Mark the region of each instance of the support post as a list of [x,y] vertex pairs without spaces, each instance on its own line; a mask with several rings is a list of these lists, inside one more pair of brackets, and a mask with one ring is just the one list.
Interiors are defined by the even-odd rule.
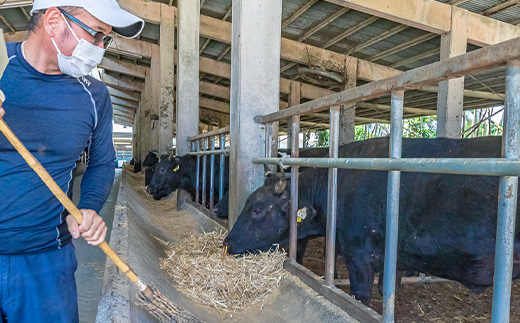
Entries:
[[198,134],[199,116],[199,41],[200,19],[200,2],[191,0],[178,0],[178,61],[177,98],[176,121],[177,127],[176,131],[177,155],[182,156],[189,152],[189,145],[188,138]]
[[140,139],[142,135],[142,134],[140,130],[140,121],[141,109],[141,105],[139,104],[138,108],[137,108],[133,125],[133,144],[132,142],[133,150],[133,157],[139,157],[140,155]]
[[[298,201],[299,198],[298,193],[299,182],[298,184],[299,176],[299,166],[291,166],[291,189],[290,212],[290,230],[289,253],[289,261],[296,261],[297,251],[297,223]],[[299,136],[292,136],[289,138],[291,141],[291,158],[299,158]],[[295,134],[299,134],[299,130],[300,116],[293,116],[290,122],[291,128],[291,132]]]
[[160,112],[160,105],[161,97],[160,99],[161,87],[161,75],[160,52],[160,47],[152,47],[152,56],[150,72],[151,80],[151,90],[149,102],[150,102],[150,149],[159,152],[159,138],[160,120],[159,116]]
[[150,117],[151,111],[151,74],[147,73],[145,80],[145,87],[144,91],[142,95],[142,99],[140,104],[141,108],[140,123],[142,137],[141,135],[141,153],[140,158],[143,162],[147,154],[151,148],[151,142],[150,144],[151,136],[151,121]]
[[282,4],[281,0],[246,1],[232,0],[232,14],[233,18],[232,29],[231,69],[230,128],[231,145],[230,158],[230,178],[229,229],[233,227],[249,195],[263,184],[263,170],[261,166],[252,164],[252,159],[263,156],[265,149],[265,127],[254,122],[255,116],[277,111],[279,107],[279,82],[281,31],[281,12]]
[[[349,105],[341,106],[340,110],[339,133],[339,145],[342,145],[354,142],[355,136],[355,125],[356,105],[354,104]],[[346,56],[345,61],[345,67],[344,80],[345,78],[344,90],[356,87],[357,81],[357,66],[358,60],[352,57]]]
[[[220,158],[220,164],[219,185],[219,201],[222,200],[224,193],[224,186],[225,166],[225,155],[221,153]],[[225,143],[226,135],[224,134],[220,136],[220,150],[224,150],[225,148]]]
[[[464,77],[443,81],[439,83],[437,107],[437,137],[457,138],[461,133],[461,123],[463,111],[464,89]],[[466,53],[467,41],[467,22],[468,12],[464,10],[458,10],[456,8],[452,10],[451,25],[451,31],[446,34],[441,35],[441,44],[440,59],[443,60]]]
[[[210,189],[209,196],[209,208],[212,212],[213,211],[214,205],[214,182],[215,160],[215,156],[213,153],[210,157],[210,186],[209,191]],[[210,148],[213,152],[215,149],[215,138],[213,135],[210,139]]]
[[[337,200],[338,168],[330,168],[328,176],[328,189],[327,212],[326,243],[326,257],[325,280],[325,284],[329,286],[334,286],[335,255],[336,239]],[[330,109],[330,124],[329,147],[329,158],[338,158],[339,137],[340,129],[340,106],[332,106]]]
[[[397,259],[398,230],[399,214],[400,178],[401,171],[390,171],[388,175],[387,194],[386,228],[383,288],[383,319],[385,323],[394,322],[396,269]],[[394,91],[391,95],[391,115],[390,158],[401,158],[402,154],[402,146],[403,128],[402,123],[403,117],[404,91]]]
[[[206,196],[207,190],[206,192],[207,184],[206,186],[207,178],[207,155],[203,155],[202,160],[202,195],[201,199],[202,207],[206,208],[206,200],[207,202]],[[206,152],[208,148],[208,140],[206,137],[203,141],[204,152]]]
[[174,39],[175,31],[175,13],[174,8],[165,4],[161,4],[160,45],[160,106],[159,149],[160,154],[167,154],[173,143],[174,104],[174,84],[175,80],[174,67],[174,61],[175,43]]
[[[300,104],[301,102],[301,83],[297,81],[291,81],[290,84],[290,91],[289,95],[288,104],[289,107]],[[292,137],[293,132],[292,131],[292,127],[291,125],[292,119],[288,119],[287,136],[287,148],[291,153],[292,143],[293,141],[291,137]],[[297,136],[295,137],[299,137],[299,133],[295,135]],[[296,140],[297,145],[300,144]]]
[[[515,229],[518,187],[518,177],[500,177],[497,227],[493,294],[492,315],[492,323],[496,323],[509,322],[510,312],[510,303],[512,276]],[[508,63],[506,79],[506,92],[505,127],[503,137],[503,154],[506,159],[520,158],[520,100],[518,96],[518,90],[520,87],[520,61],[513,61]]]

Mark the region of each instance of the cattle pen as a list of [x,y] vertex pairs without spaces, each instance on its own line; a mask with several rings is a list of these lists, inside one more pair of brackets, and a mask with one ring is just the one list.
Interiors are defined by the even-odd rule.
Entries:
[[[316,290],[323,291],[322,285],[332,287],[324,296],[336,301],[344,294],[334,288],[334,279],[336,235],[337,168],[380,170],[389,171],[384,276],[383,321],[394,322],[395,283],[397,255],[400,175],[401,171],[412,172],[425,172],[474,175],[500,176],[499,214],[498,219],[495,268],[494,290],[492,322],[509,321],[509,313],[513,260],[514,234],[511,230],[514,226],[516,214],[518,178],[520,174],[519,147],[519,127],[520,105],[515,93],[520,81],[519,67],[520,47],[515,39],[503,43],[403,73],[392,78],[375,82],[292,107],[286,110],[254,118],[257,122],[265,124],[278,122],[286,118],[291,118],[293,132],[298,133],[300,114],[319,112],[330,107],[330,147],[329,158],[315,159],[298,159],[298,144],[293,142],[291,158],[275,158],[255,159],[254,162],[286,166],[291,166],[291,201],[290,222],[291,226],[289,260],[285,268],[311,283]],[[454,78],[478,71],[495,68],[507,64],[506,91],[506,119],[504,139],[504,159],[401,159],[402,143],[403,99],[405,90],[427,84]],[[318,281],[296,262],[298,195],[298,168],[301,166],[329,168],[329,180],[326,245],[326,268],[324,281]],[[338,158],[339,118],[340,105],[350,104],[387,94],[391,92],[391,146],[389,159],[364,159]],[[350,308],[348,298],[343,300],[344,308]],[[364,317],[363,321],[368,321],[369,317]]]
[[[4,104],[6,125],[16,118],[33,117],[39,122],[12,127],[17,136],[34,135],[36,139],[25,143],[40,162],[56,152],[43,135],[35,135],[40,126],[57,134],[88,125],[93,134],[102,123],[114,136],[102,139],[115,149],[116,178],[104,208],[98,212],[108,225],[108,244],[149,286],[157,286],[165,297],[203,322],[515,322],[520,322],[520,236],[518,180],[520,173],[520,0],[95,0],[113,4],[143,20],[140,35],[130,39],[113,32],[99,64],[87,75],[71,80],[82,85],[76,102],[88,102],[89,110],[79,108],[70,125],[51,122],[32,110],[16,115],[8,96]],[[80,322],[147,322],[156,322],[118,269],[82,240],[73,240],[79,264],[76,273]],[[29,38],[37,33],[33,8],[44,0],[0,0],[0,23],[12,63],[19,62],[37,78],[42,77],[31,66]],[[92,134],[71,174],[54,172],[59,157],[44,166],[76,205],[82,204],[83,183],[108,192],[107,175],[93,180],[98,164],[90,162],[93,154],[110,160],[111,155],[91,148]],[[0,192],[14,168],[6,158],[10,150],[0,133]],[[99,29],[86,24],[90,31],[63,16],[74,32],[101,36]],[[1,81],[0,90],[30,95],[32,89]],[[6,205],[0,193],[0,234],[6,231],[1,206]],[[21,194],[10,181],[8,201]],[[56,88],[56,112],[62,103],[60,88]],[[49,45],[53,59],[64,59],[53,47]],[[60,214],[60,236],[65,230],[64,214]],[[0,292],[0,317],[4,320],[4,303]],[[100,83],[105,101],[95,91]],[[112,110],[100,113],[100,104]],[[62,134],[61,143],[72,139]]]

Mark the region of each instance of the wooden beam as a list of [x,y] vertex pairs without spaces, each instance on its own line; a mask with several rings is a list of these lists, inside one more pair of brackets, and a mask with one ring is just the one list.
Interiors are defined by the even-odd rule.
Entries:
[[353,103],[387,95],[392,91],[420,88],[423,85],[454,78],[499,67],[504,65],[508,61],[520,58],[520,45],[516,39],[513,39],[491,47],[487,47],[462,55],[438,62],[406,72],[391,78],[373,82],[348,90],[344,91],[292,107],[286,110],[262,116],[258,116],[254,119],[260,123],[267,123],[276,122],[297,115],[324,110],[333,105],[339,105]]
[[306,11],[313,5],[317,2],[319,1],[317,0],[310,0],[303,5],[282,22],[282,30],[285,28],[294,21]]
[[319,22],[313,26],[309,27],[302,35],[297,38],[297,41],[300,42],[307,39],[340,17],[346,13],[351,9],[348,8],[343,8],[339,10],[335,12],[334,12],[323,20]]
[[482,12],[482,15],[486,16],[490,16],[496,14],[505,10],[511,7],[513,7],[519,4],[520,0],[508,0],[508,1],[501,3],[490,8]]
[[111,96],[112,105],[113,104],[115,104],[132,109],[134,109],[134,110],[138,108],[138,104],[133,101],[122,99]]
[[411,40],[392,47],[369,58],[367,59],[373,62],[403,50],[414,46],[432,39],[438,37],[438,35],[436,34],[431,34],[429,33]]
[[199,106],[207,109],[219,112],[228,113],[229,113],[229,103],[213,100],[201,97],[199,99]]
[[147,22],[159,25],[160,23],[160,3],[158,2],[137,0],[120,0],[119,3],[120,7],[125,10],[134,14],[135,15],[140,17]]
[[113,111],[113,116],[116,116],[122,119],[128,119],[128,121],[133,121],[135,115],[129,115],[123,112],[120,112],[116,106]]
[[114,88],[129,90],[133,91],[142,92],[144,91],[144,86],[145,86],[144,82],[134,81],[119,77],[119,78],[105,73],[102,77],[102,81]]
[[109,71],[116,72],[118,73],[136,77],[138,78],[145,79],[148,68],[143,66],[133,64],[106,57],[104,57],[102,61],[98,66],[99,67]]
[[26,31],[18,31],[16,32],[4,32],[4,37],[6,42],[20,42],[24,40],[25,40],[27,33]]
[[380,19],[379,17],[370,17],[364,21],[349,28],[344,31],[338,35],[334,37],[325,44],[324,43],[323,48],[327,48],[341,41],[347,37],[351,35],[364,28]]
[[111,84],[107,84],[107,87],[109,92],[111,96],[122,99],[130,100],[138,102],[140,101],[140,94],[136,92],[132,91],[123,90],[115,88],[112,87]]
[[[451,31],[451,20],[452,10],[465,10],[433,0],[395,0],[390,2],[384,1],[362,0],[325,0],[325,1],[360,11],[375,16],[393,21],[437,34],[443,34]],[[478,46],[484,46],[499,43],[520,36],[520,28],[507,23],[503,22],[474,13],[470,12],[468,18],[468,42]]]
[[115,104],[113,103],[112,105],[114,110],[126,115],[130,115],[133,116],[136,114],[136,110],[119,104]]
[[113,116],[113,120],[115,123],[120,125],[132,127],[133,125],[133,121],[131,121],[128,119],[121,119],[121,118],[117,116]]
[[350,55],[362,49],[370,46],[376,43],[396,34],[408,28],[408,26],[403,25],[399,25],[395,27],[385,32],[384,32],[378,36],[370,38],[368,41],[361,43],[345,52],[346,55]]
[[159,45],[146,42],[135,39],[128,39],[115,35],[114,36],[114,41],[106,51],[111,52],[118,54],[123,54],[121,55],[130,54],[137,55],[143,57],[151,58],[152,54],[152,48],[160,46]]
[[231,88],[218,85],[212,83],[204,82],[200,81],[199,86],[200,93],[217,97],[223,99],[230,100],[230,89]]
[[391,65],[392,68],[396,68],[402,66],[404,66],[417,61],[440,53],[440,48],[437,48],[430,51],[425,52],[403,60],[398,62]]

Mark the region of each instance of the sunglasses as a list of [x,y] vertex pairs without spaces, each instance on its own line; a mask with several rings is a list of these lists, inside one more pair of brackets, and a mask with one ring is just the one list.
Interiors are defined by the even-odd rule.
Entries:
[[60,8],[58,8],[63,15],[80,27],[89,33],[93,37],[92,42],[93,44],[97,46],[102,43],[105,50],[106,49],[107,49],[110,44],[111,44],[113,40],[113,36],[108,36],[103,33],[99,31],[97,31],[91,28],[82,22],[80,20],[69,14],[64,10]]

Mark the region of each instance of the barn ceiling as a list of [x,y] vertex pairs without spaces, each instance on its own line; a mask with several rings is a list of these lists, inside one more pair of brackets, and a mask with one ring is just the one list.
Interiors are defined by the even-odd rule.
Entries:
[[[440,59],[440,34],[403,24],[341,5],[341,0],[283,0],[282,25],[282,37],[303,44],[350,56],[400,71],[405,71],[435,62]],[[135,108],[139,102],[139,92],[144,83],[143,70],[150,67],[151,58],[112,49],[106,54],[109,64],[104,64],[104,72],[110,77],[136,86],[132,90],[121,88],[116,99],[123,99],[116,107],[118,115],[115,119],[120,123],[130,125],[135,113]],[[497,70],[478,75],[466,76],[466,84],[465,109],[473,109],[503,104],[504,81],[505,75],[504,70]],[[456,6],[477,14],[515,25],[520,24],[520,8],[517,0],[449,0],[439,2]],[[327,78],[318,78],[313,74],[309,78],[308,69],[323,68],[312,61],[295,63],[281,58],[281,78],[295,80],[321,88],[336,91],[341,90],[343,85],[338,81]],[[0,27],[6,32],[18,32],[27,30],[32,1],[20,1],[6,0],[0,7]],[[435,110],[437,95],[434,88],[429,91],[407,91],[405,98],[405,116],[411,117],[428,114],[426,110]],[[389,105],[389,98],[379,98],[359,105],[357,109],[358,124],[379,121],[389,120],[389,111],[381,108]],[[230,45],[221,41],[200,37],[200,56],[211,60],[230,64]],[[201,0],[201,15],[210,17],[228,22],[232,21],[231,0]],[[144,30],[139,39],[145,43],[159,44],[160,25],[147,22]],[[200,77],[202,82],[208,86],[229,87],[230,79],[201,72]],[[306,126],[316,129],[327,127],[327,115],[314,115],[304,119]],[[230,102],[228,96],[215,96],[202,93],[202,98],[225,104]],[[137,66],[124,73],[118,68],[111,68],[116,62]],[[468,44],[467,52],[478,49],[478,45]],[[175,6],[177,1],[164,0],[159,2]],[[281,94],[281,100],[287,102],[288,98],[286,94]],[[358,79],[358,85],[366,82]],[[326,71],[330,75],[332,71]],[[132,97],[126,97],[125,93]]]

